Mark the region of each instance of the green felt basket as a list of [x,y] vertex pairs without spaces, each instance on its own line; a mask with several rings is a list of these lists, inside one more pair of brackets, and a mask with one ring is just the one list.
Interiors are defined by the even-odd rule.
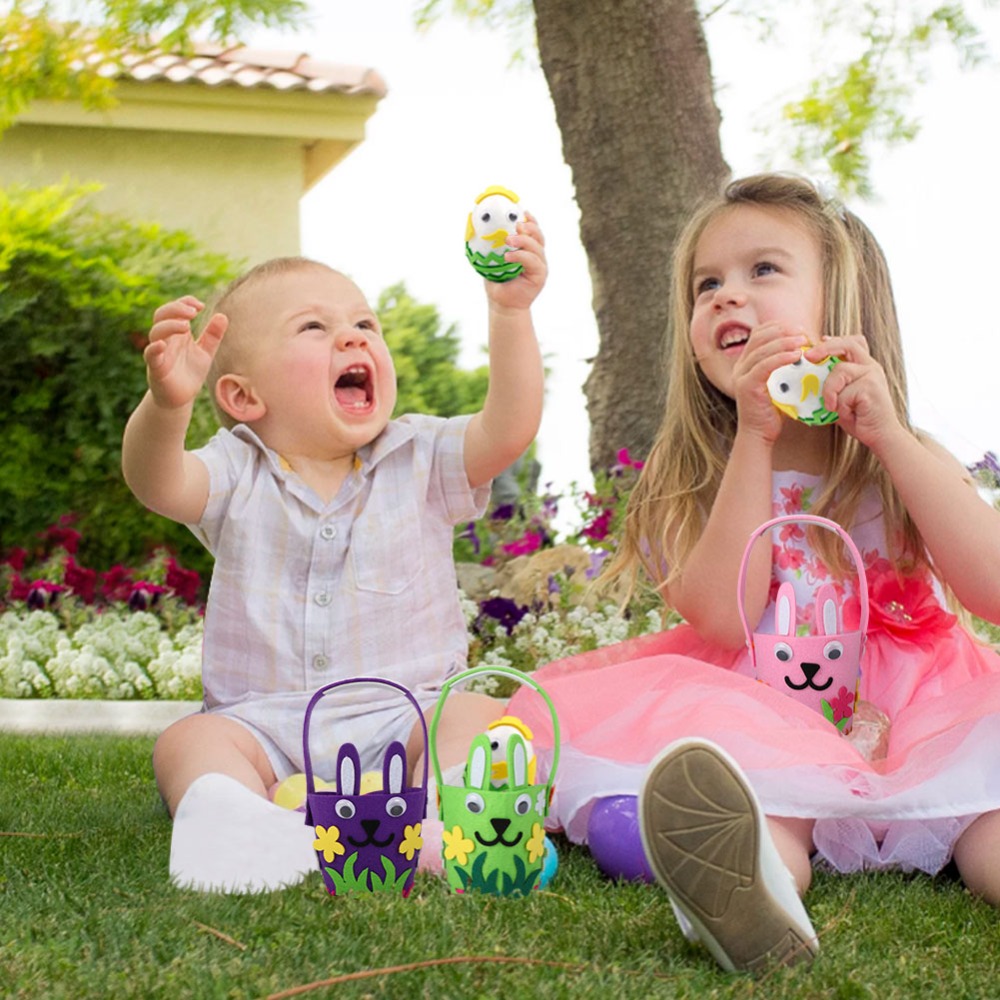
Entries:
[[[538,884],[546,851],[544,825],[552,797],[560,749],[559,721],[549,695],[530,676],[512,668],[480,667],[461,673],[445,682],[429,729],[429,748],[438,790],[438,807],[443,826],[443,867],[450,888],[456,893],[479,892],[496,895],[524,896]],[[527,746],[523,738],[515,733],[508,739],[506,749],[506,779],[499,788],[493,778],[491,741],[487,734],[476,735],[471,745],[462,785],[444,785],[436,747],[437,729],[444,703],[453,686],[478,677],[499,673],[535,690],[543,697],[551,715],[553,732],[553,758],[547,782],[540,784],[532,783]]]

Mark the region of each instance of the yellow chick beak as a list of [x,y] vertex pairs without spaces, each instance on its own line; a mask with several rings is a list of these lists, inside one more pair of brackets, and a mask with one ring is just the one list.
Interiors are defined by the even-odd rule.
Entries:
[[503,246],[506,242],[508,238],[508,231],[499,228],[492,233],[484,236],[483,239],[492,243],[493,249],[496,250]]
[[508,776],[508,766],[506,761],[499,761],[492,764],[491,775],[493,780],[506,780]]
[[815,374],[805,374],[802,379],[802,392],[801,401],[805,401],[808,395],[814,395],[818,397],[820,393],[819,377]]

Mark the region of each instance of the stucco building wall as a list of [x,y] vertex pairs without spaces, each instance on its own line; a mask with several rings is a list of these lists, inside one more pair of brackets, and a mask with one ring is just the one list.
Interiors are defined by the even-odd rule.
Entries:
[[94,204],[103,210],[124,214],[134,220],[156,222],[170,229],[186,229],[210,248],[251,264],[273,256],[299,253],[299,202],[302,192],[302,147],[297,139],[249,136],[19,124],[9,129],[0,143],[0,177],[3,182],[42,186],[68,180],[100,183],[103,189],[94,196]]

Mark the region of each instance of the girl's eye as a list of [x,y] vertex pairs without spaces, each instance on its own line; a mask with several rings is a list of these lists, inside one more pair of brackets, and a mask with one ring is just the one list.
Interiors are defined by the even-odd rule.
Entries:
[[753,275],[757,277],[769,275],[778,271],[777,267],[770,262],[762,261],[754,266],[753,271]]
[[719,287],[720,281],[716,278],[705,278],[697,284],[695,291],[697,297],[707,292],[712,291]]
[[320,320],[310,320],[303,324],[299,332],[303,332],[311,330],[318,330],[322,331],[326,329],[324,325]]

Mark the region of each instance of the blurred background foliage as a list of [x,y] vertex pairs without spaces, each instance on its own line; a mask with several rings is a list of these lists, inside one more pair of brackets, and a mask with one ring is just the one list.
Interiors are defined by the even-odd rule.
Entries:
[[[184,565],[206,574],[212,560],[186,528],[144,510],[130,493],[120,473],[121,438],[125,423],[147,388],[142,354],[155,307],[184,293],[206,300],[238,272],[239,263],[205,249],[188,234],[101,213],[89,203],[95,188],[67,184],[37,189],[18,186],[0,190],[0,398],[4,400],[3,432],[0,436],[0,554],[15,547],[36,551],[45,530],[68,514],[82,537],[80,562],[97,566],[140,563],[158,546],[167,546]],[[398,413],[417,411],[445,416],[476,411],[485,399],[487,368],[459,370],[460,335],[454,326],[444,329],[436,307],[417,303],[400,283],[380,295],[378,309],[400,378]],[[189,448],[205,443],[217,427],[207,395],[198,399],[188,438]]]

